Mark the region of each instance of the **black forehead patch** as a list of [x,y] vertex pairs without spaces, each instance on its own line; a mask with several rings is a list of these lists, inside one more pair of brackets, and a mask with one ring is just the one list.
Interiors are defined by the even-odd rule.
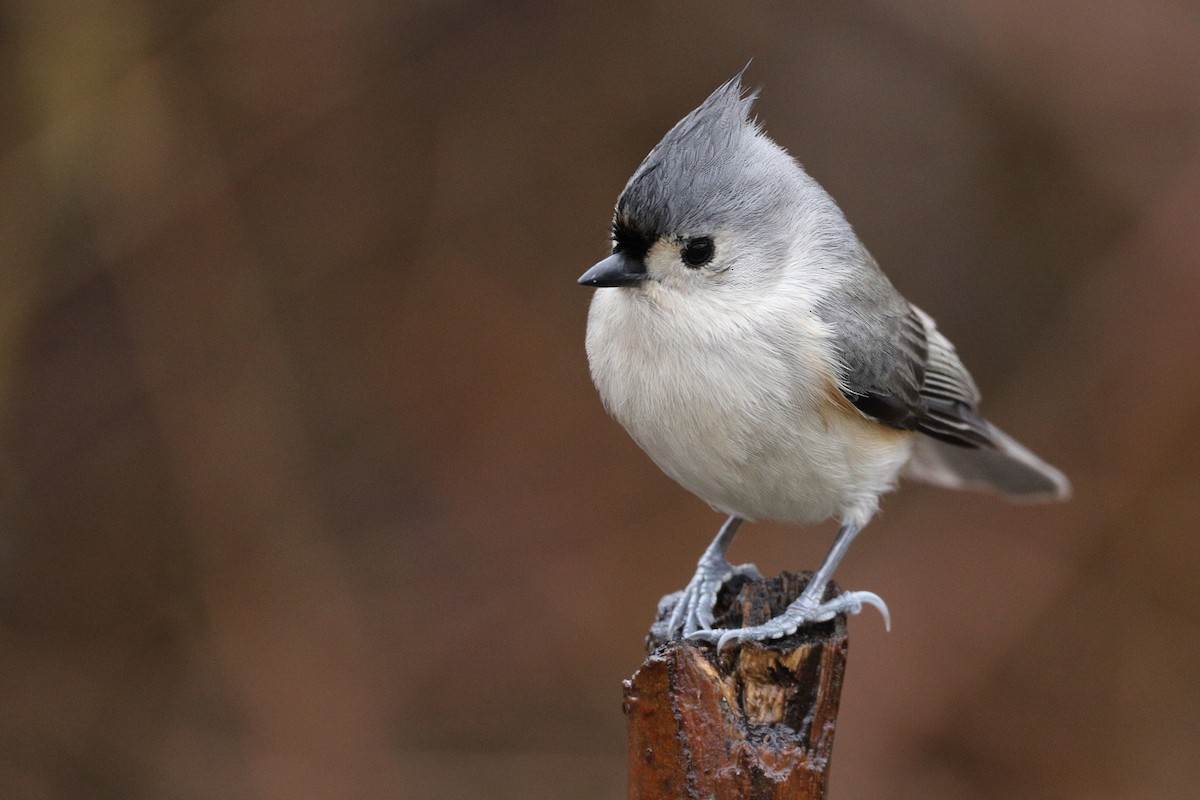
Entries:
[[657,240],[663,235],[662,231],[646,225],[640,220],[618,210],[614,217],[612,225],[612,233],[615,252],[622,252],[641,260]]

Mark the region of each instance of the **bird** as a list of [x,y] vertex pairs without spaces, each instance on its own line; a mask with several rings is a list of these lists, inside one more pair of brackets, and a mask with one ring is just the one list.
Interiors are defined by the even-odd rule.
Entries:
[[[847,591],[825,600],[827,586],[855,537],[878,511],[880,498],[904,477],[949,488],[983,488],[1021,499],[1064,500],[1072,491],[1065,475],[980,416],[980,390],[931,316],[906,300],[886,277],[829,194],[750,115],[760,91],[743,87],[744,68],[671,128],[638,166],[619,195],[611,222],[611,253],[586,271],[577,282],[595,289],[587,315],[586,352],[591,376],[605,408],[665,474],[727,517],[683,590],[663,598],[666,637],[713,642],[719,649],[749,641],[775,640],[810,625],[874,606],[890,631],[890,613],[881,596],[867,591]],[[753,564],[731,565],[726,552],[744,520],[769,519],[805,525],[833,518],[840,524],[833,545],[796,600],[761,626],[713,629],[717,593],[734,575],[760,576]]]

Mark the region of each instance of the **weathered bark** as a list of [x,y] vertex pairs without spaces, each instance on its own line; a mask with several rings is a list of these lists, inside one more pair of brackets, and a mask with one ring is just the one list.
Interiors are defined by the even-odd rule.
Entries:
[[[624,707],[628,724],[629,792],[630,800],[710,800],[809,800],[826,797],[826,786],[848,643],[845,621],[841,616],[830,622],[804,628],[795,635],[765,644],[751,643],[729,648],[719,656],[711,645],[647,640],[651,655],[624,685]],[[733,627],[760,624],[796,598],[809,576],[789,573],[763,581],[734,581],[718,598],[716,627]]]

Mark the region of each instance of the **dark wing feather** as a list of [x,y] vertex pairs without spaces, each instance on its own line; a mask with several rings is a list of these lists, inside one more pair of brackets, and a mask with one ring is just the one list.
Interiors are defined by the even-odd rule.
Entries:
[[951,343],[938,332],[932,318],[906,302],[895,290],[871,260],[866,276],[848,291],[842,293],[837,304],[827,304],[818,308],[818,314],[833,330],[833,341],[841,361],[843,394],[866,416],[898,429],[918,431],[945,442],[966,447],[995,446],[989,425],[975,411],[981,397],[970,375],[962,365]]

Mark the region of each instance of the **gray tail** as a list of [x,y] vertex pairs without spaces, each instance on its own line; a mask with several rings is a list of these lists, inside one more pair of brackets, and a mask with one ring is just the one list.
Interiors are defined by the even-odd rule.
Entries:
[[1064,500],[1071,495],[1071,484],[1062,472],[1045,462],[994,426],[988,424],[988,433],[995,446],[972,448],[958,446],[924,436],[917,436],[913,455],[906,469],[907,476],[924,482],[951,488],[973,488],[994,490],[1026,500]]

